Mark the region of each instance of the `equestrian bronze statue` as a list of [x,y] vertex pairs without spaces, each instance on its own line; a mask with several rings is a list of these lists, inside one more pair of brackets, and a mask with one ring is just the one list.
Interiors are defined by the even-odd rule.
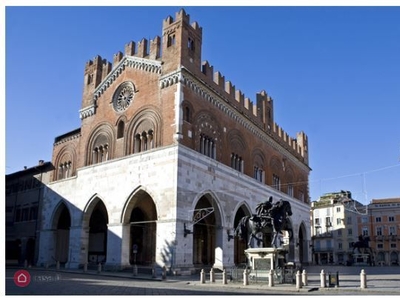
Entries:
[[372,252],[372,250],[370,246],[369,245],[370,238],[368,236],[364,237],[361,235],[358,237],[358,241],[354,243],[354,241],[352,244],[353,248],[353,252],[354,254],[356,248],[358,251],[358,253],[364,253],[371,254]]
[[258,204],[256,208],[257,214],[243,217],[239,222],[235,230],[235,236],[237,236],[241,239],[246,240],[249,248],[251,248],[253,239],[256,239],[258,247],[263,240],[257,237],[258,232],[264,234],[272,233],[272,237],[271,246],[275,248],[279,247],[280,244],[278,238],[282,231],[288,231],[289,235],[289,240],[292,240],[293,236],[293,231],[289,217],[292,213],[290,202],[282,199],[273,204],[272,200],[271,196],[268,201]]
[[370,266],[371,264],[371,267],[374,263],[374,253],[372,249],[369,245],[370,238],[367,236],[365,236],[359,235],[358,240],[357,242],[352,242],[353,251],[352,251],[354,255],[356,249],[359,254],[366,254],[368,255],[368,259],[367,260]]

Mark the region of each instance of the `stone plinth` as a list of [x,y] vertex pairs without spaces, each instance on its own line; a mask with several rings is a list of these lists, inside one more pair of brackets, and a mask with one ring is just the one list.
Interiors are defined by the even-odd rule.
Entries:
[[370,254],[353,254],[353,265],[358,266],[364,266],[371,265],[371,258]]
[[289,251],[286,247],[275,248],[269,247],[264,248],[249,248],[245,250],[245,254],[248,259],[249,263],[249,267],[253,270],[257,270],[264,271],[274,270],[278,265],[280,259],[284,259],[284,255]]

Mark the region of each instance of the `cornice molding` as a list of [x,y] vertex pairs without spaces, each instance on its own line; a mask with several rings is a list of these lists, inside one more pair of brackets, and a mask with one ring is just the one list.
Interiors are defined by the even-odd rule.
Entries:
[[79,109],[80,119],[82,120],[95,114],[95,112],[96,106],[93,104],[91,105],[80,110]]
[[53,144],[55,145],[59,145],[72,140],[76,139],[81,137],[81,134],[79,133],[77,134],[73,134],[75,135],[68,136],[60,140]]

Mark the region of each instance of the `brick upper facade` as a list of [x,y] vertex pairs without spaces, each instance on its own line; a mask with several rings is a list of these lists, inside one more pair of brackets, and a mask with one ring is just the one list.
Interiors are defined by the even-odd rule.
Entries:
[[[52,161],[56,168],[53,175],[53,181],[76,175],[77,169],[102,161],[121,158],[139,152],[178,143],[207,155],[226,165],[231,166],[251,177],[259,176],[259,180],[307,203],[309,199],[308,190],[309,161],[308,156],[308,138],[304,132],[299,133],[293,139],[275,123],[272,98],[264,91],[257,93],[254,103],[248,98],[219,72],[215,72],[209,62],[201,60],[202,36],[202,29],[196,22],[190,23],[189,15],[183,9],[176,13],[175,19],[168,17],[163,22],[162,37],[157,36],[151,41],[144,39],[137,43],[131,42],[125,45],[125,53],[119,52],[114,55],[112,63],[98,56],[87,62],[84,72],[84,85],[80,113],[81,127],[55,139]],[[113,102],[124,91],[122,85],[130,85],[127,89],[132,92],[130,105],[124,110],[116,112]]]

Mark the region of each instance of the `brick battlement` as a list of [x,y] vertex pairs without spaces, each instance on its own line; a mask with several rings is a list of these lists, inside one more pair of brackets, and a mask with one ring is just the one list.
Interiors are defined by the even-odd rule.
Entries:
[[278,124],[274,122],[273,113],[273,100],[264,90],[256,94],[257,100],[256,104],[243,94],[241,90],[236,88],[230,81],[226,81],[224,76],[218,71],[215,71],[208,61],[204,61],[201,70],[204,76],[204,80],[209,84],[233,107],[251,121],[270,135],[290,152],[298,154],[303,157],[305,162],[308,163],[308,139],[304,132],[298,132],[296,138],[290,137]]

